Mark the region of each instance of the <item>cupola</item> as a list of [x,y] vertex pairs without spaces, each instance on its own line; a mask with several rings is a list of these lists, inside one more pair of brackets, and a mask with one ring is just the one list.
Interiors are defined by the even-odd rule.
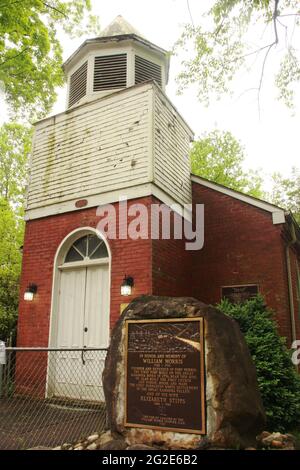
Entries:
[[163,49],[155,45],[147,40],[120,15],[102,32],[100,37],[86,40],[64,64],[64,69],[67,79],[68,86],[67,101],[67,109],[97,98],[146,81],[153,80],[164,90],[168,80],[169,64],[169,53]]

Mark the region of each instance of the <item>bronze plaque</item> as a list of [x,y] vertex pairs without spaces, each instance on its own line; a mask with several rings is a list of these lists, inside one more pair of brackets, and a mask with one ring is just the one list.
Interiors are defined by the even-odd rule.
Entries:
[[205,404],[203,318],[183,318],[185,319],[126,320],[126,380],[125,426],[147,428],[176,431],[190,433],[205,434]]
[[258,294],[258,286],[256,285],[240,285],[236,286],[230,286],[222,287],[222,298],[224,298],[228,299],[231,303],[235,303],[235,304],[244,302],[254,297]]

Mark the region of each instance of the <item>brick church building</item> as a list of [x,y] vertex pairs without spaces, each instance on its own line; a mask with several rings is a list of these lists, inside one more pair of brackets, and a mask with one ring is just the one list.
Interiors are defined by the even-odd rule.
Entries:
[[[141,294],[177,296],[192,296],[206,303],[215,304],[225,297],[238,301],[260,292],[276,314],[280,332],[290,342],[300,336],[299,273],[300,247],[300,230],[290,214],[271,204],[224,187],[190,173],[189,149],[194,133],[165,94],[169,68],[169,54],[144,38],[119,16],[99,37],[85,41],[64,64],[68,87],[67,110],[36,123],[34,136],[26,210],[26,221],[18,328],[18,346],[52,347],[59,348],[108,347],[110,331],[125,305]],[[204,240],[202,249],[186,249],[186,239],[174,236],[174,219],[189,222],[195,219],[197,204],[204,207]],[[150,236],[151,207],[163,205],[170,208],[171,236],[163,238]],[[148,212],[148,229],[138,237],[126,236],[127,226],[134,218],[137,208],[142,205]],[[116,234],[104,234],[98,227],[102,216],[116,223]],[[120,208],[126,196],[127,218],[120,218]],[[105,207],[115,208],[115,214]]]

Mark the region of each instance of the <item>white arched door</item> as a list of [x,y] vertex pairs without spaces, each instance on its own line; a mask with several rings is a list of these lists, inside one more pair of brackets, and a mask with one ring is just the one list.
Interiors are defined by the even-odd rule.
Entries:
[[[109,343],[109,259],[105,242],[94,234],[89,234],[77,239],[68,250],[62,264],[58,266],[60,272],[57,309],[56,348],[74,350],[58,352],[56,360],[53,395],[67,397],[97,401],[102,394],[102,375],[105,357],[103,352],[93,351],[92,348],[107,348]],[[80,353],[75,349],[86,349],[85,353]]]

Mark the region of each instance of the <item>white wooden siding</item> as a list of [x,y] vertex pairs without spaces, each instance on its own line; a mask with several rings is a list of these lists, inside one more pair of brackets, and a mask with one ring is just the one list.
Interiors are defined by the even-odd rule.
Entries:
[[52,118],[47,119],[37,124],[31,166],[31,172],[27,202],[27,210],[73,199],[79,199],[87,196],[136,185],[149,181],[149,145],[148,140],[150,120],[149,107],[151,100],[151,85],[143,86],[113,95],[79,107]]
[[[28,219],[38,209],[43,208],[43,215],[48,215],[47,206],[53,215],[53,206],[57,205],[57,213],[63,212],[64,203],[99,195],[113,193],[131,188],[143,187],[146,183],[154,183],[175,201],[182,204],[191,202],[190,165],[188,155],[191,135],[191,131],[160,89],[154,83],[144,83],[72,109],[61,114],[44,120],[36,125],[31,164],[31,174],[29,184],[27,202],[27,211]],[[72,210],[77,210],[74,203]]]
[[191,140],[193,136],[192,132],[166,97],[157,87],[155,87],[154,122],[154,183],[178,202],[182,204],[191,203],[192,197],[191,191],[190,162],[189,153]]

